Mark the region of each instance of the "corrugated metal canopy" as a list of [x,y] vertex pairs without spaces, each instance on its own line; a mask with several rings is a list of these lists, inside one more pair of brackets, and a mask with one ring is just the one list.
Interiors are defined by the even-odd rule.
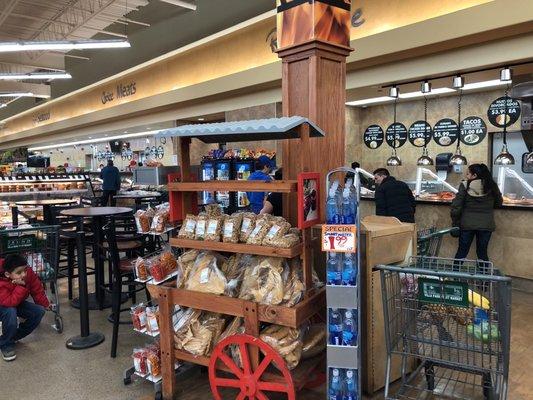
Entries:
[[321,137],[325,136],[324,132],[317,126],[306,118],[298,116],[289,117],[253,120],[230,122],[198,124],[191,124],[165,130],[157,134],[156,137],[186,137],[199,139],[205,143],[215,143],[264,140],[294,139],[300,137],[299,127],[306,124],[310,127],[310,137]]

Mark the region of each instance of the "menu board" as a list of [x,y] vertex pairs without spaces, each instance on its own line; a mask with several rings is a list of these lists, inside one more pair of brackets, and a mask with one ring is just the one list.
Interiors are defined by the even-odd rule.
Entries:
[[469,116],[461,121],[460,128],[460,140],[463,144],[472,146],[478,144],[483,141],[487,134],[487,127],[485,123],[482,118],[475,116]]
[[390,124],[386,131],[386,142],[390,147],[399,148],[403,146],[407,140],[407,130],[405,126],[401,123],[396,123]]
[[430,142],[432,137],[432,129],[429,123],[420,120],[415,122],[411,125],[409,129],[408,136],[410,143],[416,147],[422,147]]
[[384,139],[384,132],[382,128],[378,125],[371,125],[366,128],[363,138],[364,143],[368,148],[372,149],[376,149],[380,147],[383,143]]
[[[491,124],[499,128],[503,128],[505,126],[509,127],[517,121],[520,116],[521,110],[519,101],[509,97],[504,96],[497,99],[492,102],[489,107],[487,112],[488,118]],[[504,108],[507,102],[507,110]]]
[[449,146],[455,142],[458,138],[459,134],[459,127],[457,123],[453,119],[445,118],[438,121],[435,125],[433,131],[433,138],[436,143],[442,146]]

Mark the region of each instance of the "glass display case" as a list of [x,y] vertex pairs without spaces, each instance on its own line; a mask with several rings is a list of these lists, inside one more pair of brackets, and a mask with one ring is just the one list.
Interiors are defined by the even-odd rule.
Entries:
[[85,174],[22,174],[11,176],[0,176],[0,200],[7,201],[16,201],[21,200],[25,197],[27,198],[48,197],[51,195],[62,197],[60,196],[93,195],[93,190],[89,176]]
[[505,166],[500,166],[495,172],[497,175],[497,182],[503,197],[504,205],[510,205],[533,206],[533,186],[513,168]]

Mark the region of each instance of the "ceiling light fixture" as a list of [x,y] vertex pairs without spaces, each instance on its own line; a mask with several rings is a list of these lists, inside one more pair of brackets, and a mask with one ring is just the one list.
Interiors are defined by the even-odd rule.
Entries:
[[57,73],[49,72],[44,73],[38,73],[16,74],[0,74],[0,80],[39,80],[60,79],[70,79],[73,77],[69,73],[61,72],[55,72]]
[[399,96],[399,92],[400,92],[399,88],[395,85],[391,87],[390,86],[389,93],[389,97],[394,98],[398,98]]
[[425,94],[427,94],[431,92],[431,83],[426,80],[427,81],[422,82],[421,85],[421,92]]
[[427,97],[425,97],[424,102],[424,121],[425,125],[424,136],[424,143],[422,156],[418,158],[417,163],[418,166],[429,166],[434,165],[434,161],[433,160],[429,155],[429,153],[427,147],[428,140],[431,136],[430,135],[428,139],[428,133],[427,110]]
[[46,41],[31,41],[9,42],[0,42],[0,52],[14,52],[31,51],[54,50],[75,50],[92,49],[115,48],[126,48],[131,47],[129,41],[122,39],[98,40],[92,40],[82,40]]
[[421,92],[423,91],[412,92],[401,94],[399,95],[400,99],[416,98],[419,97],[430,96],[455,92],[455,90],[450,88],[445,87],[441,88],[431,89],[431,91],[427,93]]
[[479,89],[491,87],[501,86],[507,84],[507,82],[503,82],[498,79],[494,80],[482,81],[481,82],[467,83],[461,88],[465,91]]
[[500,81],[505,82],[511,82],[512,80],[512,70],[508,67],[504,67],[506,68],[501,69],[500,74]]
[[397,107],[398,99],[395,99],[393,111],[394,113],[394,120],[393,124],[394,130],[394,136],[393,141],[392,152],[391,157],[387,158],[386,165],[389,166],[394,167],[403,165],[401,160],[397,154],[396,147],[397,140],[398,138],[396,130],[397,116]]
[[173,5],[185,8],[192,10],[196,10],[197,8],[197,6],[188,2],[180,0],[159,0],[162,2]]
[[468,164],[466,157],[462,155],[462,152],[460,147],[461,139],[460,141],[461,133],[461,112],[462,94],[463,96],[462,90],[459,91],[458,106],[458,118],[459,136],[457,139],[457,143],[456,150],[454,154],[449,161],[449,165],[453,166],[455,165],[462,166]]
[[459,89],[463,88],[465,84],[465,80],[464,79],[461,75],[458,75],[453,78],[453,88],[455,89]]
[[36,96],[32,93],[30,92],[2,92],[4,93],[0,93],[0,97],[32,97]]
[[206,119],[202,117],[200,117],[199,116],[198,121],[203,121]]

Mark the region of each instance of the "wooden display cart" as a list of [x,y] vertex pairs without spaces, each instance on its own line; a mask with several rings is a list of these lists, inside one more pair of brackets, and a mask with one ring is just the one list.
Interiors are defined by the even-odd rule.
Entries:
[[[176,288],[175,283],[160,286],[148,285],[151,296],[158,301],[160,315],[159,319],[162,366],[162,398],[168,400],[174,398],[176,387],[174,368],[176,361],[184,361],[209,367],[210,385],[215,399],[220,399],[219,387],[232,387],[240,390],[239,399],[249,398],[266,399],[264,392],[284,392],[290,400],[295,398],[295,392],[303,388],[312,376],[312,372],[324,358],[325,354],[302,362],[291,372],[279,354],[259,338],[261,323],[266,322],[293,328],[298,328],[312,316],[324,310],[326,305],[325,288],[313,288],[311,259],[310,254],[311,242],[310,227],[302,231],[303,242],[287,249],[256,245],[201,241],[171,238],[170,245],[183,249],[195,249],[217,251],[227,253],[239,253],[291,259],[297,257],[301,259],[303,281],[308,289],[301,302],[292,307],[267,305],[232,297],[199,292]],[[175,305],[244,318],[245,335],[233,335],[216,345],[210,357],[195,356],[175,348],[172,317]],[[194,135],[187,133],[187,127],[179,127],[169,134],[178,138],[183,181],[170,183],[168,188],[173,208],[182,218],[195,207],[197,191],[235,191],[296,193],[298,181],[224,181],[191,182],[189,146]],[[225,349],[230,346],[239,346],[243,360],[243,368],[239,368],[233,360],[226,355]],[[240,129],[238,135],[227,134],[224,138],[225,142],[248,140],[253,140],[255,132],[247,136]],[[290,132],[291,139],[310,134],[309,126],[304,123]],[[200,133],[196,138],[210,142],[216,139]],[[231,379],[219,376],[220,371],[230,372],[235,376]],[[217,131],[225,129],[222,123]],[[277,139],[285,138],[277,134]]]
[[[401,263],[410,255],[416,255],[416,224],[404,223],[393,217],[367,216],[361,220],[361,265],[360,269],[362,288],[362,321],[364,321],[362,329],[363,357],[363,388],[366,393],[371,394],[384,387],[385,383],[387,350],[385,344],[385,336],[381,282],[379,271],[374,270],[375,265]],[[401,377],[401,366],[398,359],[393,361],[391,371],[391,381]]]

